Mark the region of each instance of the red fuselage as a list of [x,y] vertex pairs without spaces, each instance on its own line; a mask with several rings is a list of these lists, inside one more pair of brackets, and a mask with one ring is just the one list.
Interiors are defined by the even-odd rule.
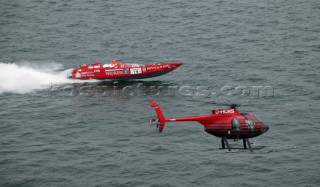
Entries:
[[178,121],[196,121],[204,126],[204,130],[208,133],[218,137],[225,137],[229,139],[237,139],[250,138],[258,136],[262,134],[268,130],[268,127],[259,121],[250,114],[244,113],[239,113],[237,109],[224,108],[222,109],[216,109],[212,110],[212,114],[201,115],[197,116],[190,116],[178,118],[172,118],[166,119],[167,122]]

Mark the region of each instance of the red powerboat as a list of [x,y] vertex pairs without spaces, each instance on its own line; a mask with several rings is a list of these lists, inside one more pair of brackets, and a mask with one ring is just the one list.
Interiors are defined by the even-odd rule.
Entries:
[[115,79],[119,80],[138,79],[150,78],[160,76],[169,72],[177,68],[183,64],[180,62],[165,62],[150,64],[140,65],[142,64],[134,64],[123,62],[116,63],[114,59],[111,64],[104,64],[97,62],[92,64],[88,64],[82,65],[74,69],[69,77],[75,79]]

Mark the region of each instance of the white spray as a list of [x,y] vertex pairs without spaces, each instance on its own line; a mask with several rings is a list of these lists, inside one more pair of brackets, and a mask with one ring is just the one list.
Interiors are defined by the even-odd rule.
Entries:
[[38,64],[27,62],[17,64],[13,63],[9,64],[0,62],[0,94],[8,92],[14,93],[18,93],[22,94],[31,92],[38,89],[42,89],[49,88],[53,84],[62,84],[74,82],[74,81],[67,78],[67,75],[71,73],[71,69],[58,72],[56,71],[62,68],[62,65],[57,63],[46,63]]

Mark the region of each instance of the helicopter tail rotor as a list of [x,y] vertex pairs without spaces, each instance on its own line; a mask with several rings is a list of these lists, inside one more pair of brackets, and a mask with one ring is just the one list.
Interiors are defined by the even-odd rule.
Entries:
[[154,119],[154,118],[149,120],[149,122],[153,122],[157,121],[157,126],[156,126],[160,134],[163,130],[165,125],[166,120],[164,115],[158,103],[152,100],[149,101],[150,106],[151,106],[155,109],[158,119]]

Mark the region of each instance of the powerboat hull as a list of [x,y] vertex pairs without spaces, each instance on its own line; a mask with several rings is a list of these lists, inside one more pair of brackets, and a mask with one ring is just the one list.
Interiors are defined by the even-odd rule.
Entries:
[[103,64],[98,62],[91,64],[85,64],[78,67],[73,70],[69,78],[76,79],[84,80],[89,79],[97,79],[101,80],[110,79],[123,80],[138,79],[142,79],[151,78],[163,75],[172,71],[183,64],[180,62],[164,62],[152,64],[147,64],[143,65],[139,64],[131,64],[123,62],[118,63],[115,65],[107,64]]

